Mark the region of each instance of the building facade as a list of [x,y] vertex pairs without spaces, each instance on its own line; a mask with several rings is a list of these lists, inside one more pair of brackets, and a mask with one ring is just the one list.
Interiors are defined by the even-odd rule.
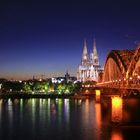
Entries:
[[89,81],[98,81],[98,76],[101,71],[102,73],[102,69],[99,63],[99,59],[96,47],[96,40],[94,39],[93,49],[91,53],[89,54],[91,55],[88,55],[87,46],[86,39],[84,42],[84,46],[83,51],[81,64],[78,67],[77,76],[77,80],[82,82]]

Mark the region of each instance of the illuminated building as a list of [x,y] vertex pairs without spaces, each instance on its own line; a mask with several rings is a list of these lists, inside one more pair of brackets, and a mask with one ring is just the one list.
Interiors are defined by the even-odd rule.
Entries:
[[98,76],[100,71],[101,73],[102,69],[99,63],[98,52],[97,54],[96,44],[96,40],[94,39],[93,51],[90,53],[90,57],[88,56],[87,45],[86,40],[84,41],[84,45],[82,57],[82,61],[78,68],[77,75],[77,80],[82,82],[89,81],[98,81]]

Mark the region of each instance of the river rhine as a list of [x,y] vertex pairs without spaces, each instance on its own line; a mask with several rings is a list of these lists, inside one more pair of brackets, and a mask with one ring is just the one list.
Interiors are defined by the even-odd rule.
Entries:
[[0,140],[123,140],[136,139],[140,139],[140,100],[132,99],[127,99],[123,100],[122,123],[118,123],[116,124],[112,123],[111,103],[109,100],[105,100],[100,103],[96,103],[94,99],[77,100],[75,99],[16,99],[12,100],[8,99],[9,100],[0,99]]

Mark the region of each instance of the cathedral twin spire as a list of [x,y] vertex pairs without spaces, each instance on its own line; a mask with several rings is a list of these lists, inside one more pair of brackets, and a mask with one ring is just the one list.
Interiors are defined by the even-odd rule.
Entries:
[[90,55],[90,61],[88,58],[88,54],[87,47],[86,38],[84,41],[84,45],[82,59],[82,65],[92,64],[93,65],[99,65],[99,61],[96,47],[96,39],[94,39],[93,48],[93,50]]
[[88,62],[88,56],[87,47],[86,38],[84,41],[84,45],[82,57],[82,65],[86,65]]
[[89,57],[87,49],[87,43],[85,39],[84,41],[84,45],[82,57],[82,65],[81,63],[78,67],[77,76],[77,80],[82,82],[89,81],[98,81],[98,75],[101,70],[102,70],[100,65],[99,64],[99,60],[96,47],[96,41],[94,38],[93,48],[91,54],[90,52],[90,57]]

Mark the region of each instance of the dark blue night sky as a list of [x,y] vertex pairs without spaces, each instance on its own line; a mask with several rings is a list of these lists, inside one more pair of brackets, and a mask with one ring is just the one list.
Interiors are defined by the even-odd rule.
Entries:
[[83,1],[77,0],[43,0],[45,1],[37,0],[32,1],[28,0],[20,0],[16,1],[12,0],[13,1],[0,1],[0,77],[10,78],[17,79],[24,78],[26,79],[35,75],[45,74],[47,77],[54,76],[64,75],[67,69],[71,75],[76,75],[77,67],[81,60],[84,38],[86,38],[89,52],[92,50],[93,44],[93,38],[96,38],[97,45],[97,49],[100,59],[100,63],[103,65],[108,52],[113,49],[132,49],[136,48],[136,43],[140,42],[140,10],[139,6],[138,1],[132,0],[116,0],[112,1],[98,0],[87,0]]

